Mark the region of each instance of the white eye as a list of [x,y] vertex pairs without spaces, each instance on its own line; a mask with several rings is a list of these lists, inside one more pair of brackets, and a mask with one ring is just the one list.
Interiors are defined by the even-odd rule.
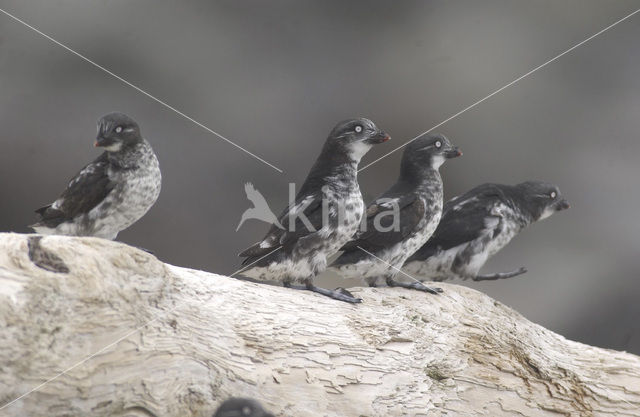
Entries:
[[441,140],[440,142],[439,140],[435,142],[435,147],[440,148],[442,145]]
[[116,126],[115,132],[117,133],[121,133],[123,130],[124,129],[120,126],[118,126],[117,128]]
[[553,190],[550,194],[550,197],[553,199],[555,199],[557,195],[558,194],[554,191]]
[[363,129],[362,126],[358,125],[354,127],[356,128],[354,129],[356,133],[358,133],[362,132]]

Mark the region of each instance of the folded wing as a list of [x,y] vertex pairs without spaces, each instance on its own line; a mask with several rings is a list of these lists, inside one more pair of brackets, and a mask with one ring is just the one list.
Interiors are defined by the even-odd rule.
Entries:
[[50,205],[45,206],[36,210],[41,217],[37,224],[53,228],[66,221],[70,221],[80,214],[87,213],[101,203],[114,188],[116,184],[108,177],[108,167],[109,165],[106,152],[94,161],[83,168],[69,183],[66,189],[56,201]]

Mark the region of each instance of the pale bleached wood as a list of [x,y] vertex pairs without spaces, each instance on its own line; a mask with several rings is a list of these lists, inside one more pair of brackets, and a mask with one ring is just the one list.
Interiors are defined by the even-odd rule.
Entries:
[[354,306],[309,293],[244,282],[218,275],[163,264],[153,256],[120,243],[91,238],[43,237],[39,249],[58,256],[71,272],[58,274],[36,266],[29,257],[28,235],[0,233],[0,404],[5,404],[136,329],[133,334],[1,411],[0,416],[210,416],[218,403],[229,395],[254,396],[278,416],[560,416],[640,416],[640,358],[631,354],[592,347],[566,339],[527,320],[513,310],[476,291],[461,286],[442,284],[444,294],[437,296],[401,289],[352,289],[365,303]]

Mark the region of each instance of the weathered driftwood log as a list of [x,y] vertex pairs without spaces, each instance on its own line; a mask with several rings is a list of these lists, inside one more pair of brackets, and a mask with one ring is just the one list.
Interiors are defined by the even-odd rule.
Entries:
[[400,289],[352,289],[365,303],[353,306],[310,293],[245,282],[218,275],[163,264],[153,256],[124,244],[91,238],[46,237],[40,240],[26,235],[0,233],[0,416],[210,416],[221,401],[230,395],[254,397],[278,416],[542,416],[640,416],[640,358],[634,355],[587,346],[566,339],[527,320],[513,310],[476,291],[464,287],[443,284],[444,294],[436,296]]

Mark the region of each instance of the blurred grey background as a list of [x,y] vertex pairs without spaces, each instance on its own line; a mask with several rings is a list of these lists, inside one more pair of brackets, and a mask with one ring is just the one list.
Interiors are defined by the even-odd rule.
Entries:
[[[339,120],[354,116],[368,116],[394,138],[368,154],[363,162],[369,162],[635,10],[639,1],[572,0],[434,1],[303,1],[29,0],[0,0],[1,7],[285,170],[282,175],[0,13],[0,231],[29,232],[25,225],[34,221],[33,209],[53,201],[71,176],[100,153],[92,147],[98,117],[115,109],[134,116],[159,156],[164,178],[162,197],[146,217],[119,236],[119,240],[153,250],[159,258],[174,264],[228,274],[239,268],[238,252],[262,237],[268,226],[251,220],[235,233],[242,212],[249,207],[242,184],[251,180],[278,212],[287,202],[287,182],[303,180],[330,129]],[[527,229],[485,267],[488,272],[527,266],[529,273],[516,279],[482,284],[466,283],[515,308],[528,318],[577,341],[640,353],[640,224],[638,220],[640,164],[640,13],[438,129],[463,149],[465,155],[442,168],[448,198],[486,181],[512,183],[535,178],[558,184],[573,207]],[[400,151],[360,173],[361,187],[369,200],[395,181]],[[325,275],[320,281],[325,285],[345,284]]]

